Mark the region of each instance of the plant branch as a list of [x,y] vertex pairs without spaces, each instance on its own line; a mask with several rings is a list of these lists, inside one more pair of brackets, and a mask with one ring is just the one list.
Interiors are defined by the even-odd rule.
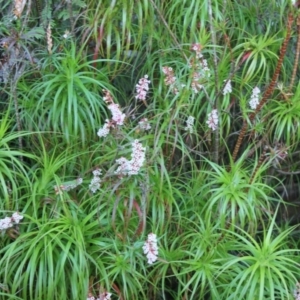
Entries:
[[297,19],[297,39],[296,52],[295,57],[293,70],[290,84],[289,89],[289,93],[290,93],[293,87],[295,80],[297,71],[299,67],[299,63],[300,47],[300,14],[298,14]]

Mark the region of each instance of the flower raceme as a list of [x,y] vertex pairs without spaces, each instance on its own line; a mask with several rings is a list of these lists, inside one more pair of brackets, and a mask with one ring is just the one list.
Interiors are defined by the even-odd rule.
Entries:
[[144,75],[144,77],[140,79],[139,80],[138,84],[136,86],[136,93],[137,93],[135,97],[136,99],[144,101],[146,100],[146,97],[149,90],[149,85],[151,81],[149,80],[148,79],[148,75]]
[[116,125],[123,125],[126,116],[120,109],[118,104],[114,103],[111,93],[107,90],[103,90],[104,94],[103,100],[107,103],[107,106],[110,111],[112,115],[112,119],[110,120],[106,119],[104,126],[98,130],[97,135],[100,137],[105,137],[109,134],[110,128],[115,128]]
[[187,132],[188,130],[191,135],[193,132],[194,120],[196,119],[192,116],[189,116],[186,122],[187,127],[186,125],[185,129]]
[[251,108],[252,109],[256,109],[256,107],[257,107],[259,103],[259,99],[260,89],[257,87],[255,87],[252,92],[251,98],[249,102],[249,104]]
[[157,238],[156,234],[152,233],[149,234],[147,239],[143,246],[143,251],[147,258],[149,264],[153,264],[157,259],[158,257],[158,253]]
[[93,174],[94,176],[90,183],[89,188],[92,193],[96,193],[98,189],[99,190],[100,190],[100,186],[101,180],[100,175],[102,175],[102,171],[99,169],[97,169],[93,171]]
[[191,50],[195,52],[195,58],[197,59],[192,59],[191,63],[190,61],[190,66],[193,70],[191,87],[194,92],[197,93],[203,88],[203,84],[202,83],[208,80],[208,79],[211,75],[208,66],[207,60],[203,58],[203,54],[201,52],[202,48],[201,44],[197,43],[191,45]]
[[226,84],[223,90],[223,95],[226,96],[224,95],[228,94],[232,92],[231,80],[228,80],[226,83]]
[[211,128],[214,132],[218,127],[218,111],[215,109],[213,109],[211,113],[208,114],[208,120],[205,122],[207,123],[209,128]]
[[132,149],[131,160],[127,160],[126,158],[122,157],[116,160],[116,161],[119,165],[119,166],[115,172],[115,174],[122,175],[120,176],[127,175],[137,175],[139,172],[145,160],[145,152],[146,148],[142,146],[142,144],[137,140],[135,140],[132,144]]
[[11,217],[5,217],[4,219],[0,219],[0,230],[5,230],[10,228],[13,227],[14,224],[19,224],[20,222],[23,218],[24,217],[17,212],[14,212]]

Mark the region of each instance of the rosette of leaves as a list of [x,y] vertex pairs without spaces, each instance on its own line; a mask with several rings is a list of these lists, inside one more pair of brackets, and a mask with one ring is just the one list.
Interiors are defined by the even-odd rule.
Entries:
[[[50,131],[63,134],[64,139],[69,143],[78,140],[84,144],[93,138],[97,129],[105,117],[106,113],[106,106],[101,96],[103,88],[108,85],[107,75],[103,74],[104,70],[98,70],[92,67],[93,62],[83,57],[83,53],[77,49],[75,44],[71,42],[70,48],[64,48],[63,52],[54,55],[43,63],[40,75],[30,87],[29,94],[24,96],[20,106],[22,107],[22,120],[27,123],[28,128],[34,128],[38,127],[39,130]],[[21,89],[29,89],[27,87]]]

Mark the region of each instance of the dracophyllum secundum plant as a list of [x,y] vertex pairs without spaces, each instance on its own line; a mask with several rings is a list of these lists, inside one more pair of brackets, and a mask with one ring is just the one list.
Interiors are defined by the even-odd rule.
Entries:
[[230,164],[230,169],[226,166],[222,166],[208,160],[206,166],[204,183],[197,188],[197,177],[192,184],[196,187],[192,187],[195,193],[194,197],[205,199],[205,204],[202,209],[202,214],[207,222],[214,222],[215,219],[219,220],[222,227],[234,229],[235,224],[246,230],[255,231],[258,225],[262,221],[263,215],[271,213],[272,201],[271,203],[272,195],[276,195],[275,190],[269,186],[266,181],[262,176],[268,165],[258,166],[258,169],[254,167],[247,167],[241,158],[238,162]]
[[283,141],[289,147],[293,148],[297,146],[300,134],[299,126],[294,126],[297,124],[300,111],[300,105],[298,100],[300,96],[300,84],[298,84],[295,90],[294,94],[290,95],[291,94],[286,95],[284,90],[282,90],[282,84],[278,84],[278,86],[280,93],[278,100],[272,100],[268,106],[268,110],[266,113],[271,115],[270,120],[270,129],[273,133],[273,137],[274,141]]
[[95,69],[93,66],[94,61],[90,61],[83,56],[83,49],[77,50],[75,43],[70,40],[60,53],[57,48],[52,50],[53,54],[49,54],[50,57],[45,64],[41,63],[41,68],[34,73],[36,80],[31,84],[29,94],[26,98],[21,99],[20,103],[22,119],[30,128],[35,128],[35,123],[40,130],[49,131],[53,131],[58,134],[62,134],[65,141],[69,143],[72,141],[76,143],[80,140],[84,144],[88,142],[93,136],[95,128],[103,122],[103,117],[106,113],[103,101],[100,96],[101,90],[109,85],[107,76],[102,65],[102,60],[97,61],[99,69]]
[[7,113],[1,114],[0,127],[0,154],[1,158],[0,163],[0,177],[1,187],[0,191],[2,202],[1,200],[0,209],[7,210],[20,209],[20,202],[16,200],[21,197],[23,193],[27,193],[30,189],[30,172],[28,166],[24,162],[25,159],[34,164],[35,156],[31,153],[20,150],[20,140],[29,136],[30,132],[13,132],[13,127],[9,119],[10,107],[7,107]]
[[297,299],[292,296],[299,278],[299,250],[295,247],[290,247],[289,238],[296,227],[291,227],[283,231],[275,225],[276,212],[271,221],[263,226],[262,232],[260,237],[255,238],[240,228],[235,232],[231,231],[227,233],[227,238],[232,240],[232,244],[233,254],[223,266],[220,272],[230,273],[231,280],[227,286],[224,286],[225,291],[221,298],[224,299],[256,299],[260,300],[269,299]]
[[165,274],[169,274],[170,278],[174,285],[174,298],[179,300],[179,296],[192,299],[198,295],[201,299],[209,296],[212,299],[220,299],[220,290],[217,289],[218,285],[228,282],[228,278],[226,274],[220,274],[219,270],[221,269],[224,259],[229,256],[226,246],[227,242],[226,239],[222,239],[222,234],[219,230],[219,224],[215,224],[204,221],[201,215],[195,212],[191,218],[181,218],[178,230],[170,240],[170,236],[165,235],[161,244],[165,245],[162,249],[164,257],[168,262],[168,264],[160,264],[158,272],[166,280]]

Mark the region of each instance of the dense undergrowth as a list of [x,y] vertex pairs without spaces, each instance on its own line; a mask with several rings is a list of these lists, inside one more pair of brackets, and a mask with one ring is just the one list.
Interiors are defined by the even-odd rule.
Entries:
[[0,299],[48,300],[83,299],[152,299],[198,299],[233,300],[300,299],[299,217],[300,85],[299,81],[300,19],[298,4],[292,1],[276,0],[231,1],[227,0],[124,0],[112,1],[0,0],[2,6],[0,28],[1,40],[0,205]]

